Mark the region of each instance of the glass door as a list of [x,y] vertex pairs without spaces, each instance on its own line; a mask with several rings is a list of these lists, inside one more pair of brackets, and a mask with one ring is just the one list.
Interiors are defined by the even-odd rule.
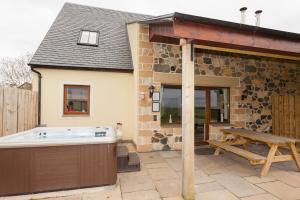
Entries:
[[206,128],[206,90],[198,89],[196,89],[195,92],[195,115],[194,119],[195,127],[195,144],[201,143],[201,142],[205,141],[206,137],[205,138]]
[[212,123],[229,123],[229,96],[228,91],[230,91],[226,88],[212,88],[214,89],[210,89],[210,107],[209,105],[210,111],[210,118],[209,122]]
[[199,145],[205,143],[205,141],[209,139],[209,125],[214,123],[217,124],[225,123],[229,123],[229,88],[209,88],[204,87],[202,88],[196,88],[195,91],[195,134],[195,145]]

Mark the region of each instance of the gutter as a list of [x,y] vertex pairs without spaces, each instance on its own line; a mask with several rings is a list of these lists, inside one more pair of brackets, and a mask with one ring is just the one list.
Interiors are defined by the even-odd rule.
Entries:
[[133,72],[133,68],[108,68],[90,67],[83,67],[71,66],[53,65],[49,65],[45,64],[43,65],[34,64],[35,65],[31,64],[31,68],[36,68],[53,69],[57,69],[74,70],[92,71],[110,72],[127,73],[131,73]]
[[42,76],[40,72],[35,70],[31,65],[31,70],[37,74],[38,76],[38,126],[42,125],[41,124],[41,82]]

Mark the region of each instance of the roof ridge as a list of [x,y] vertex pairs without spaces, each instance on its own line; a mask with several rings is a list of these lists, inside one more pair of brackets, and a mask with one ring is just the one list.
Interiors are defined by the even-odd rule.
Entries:
[[152,15],[139,13],[126,11],[113,9],[100,7],[88,5],[86,5],[70,2],[65,2],[63,6],[63,7],[68,4],[73,5],[84,7],[86,7],[96,9],[100,9],[108,11],[119,12],[128,14],[143,15],[141,16],[156,17]]

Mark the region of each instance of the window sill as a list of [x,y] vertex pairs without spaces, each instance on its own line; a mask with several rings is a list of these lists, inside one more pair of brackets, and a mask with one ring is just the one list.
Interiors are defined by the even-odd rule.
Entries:
[[222,122],[224,123],[220,122],[216,122],[208,124],[215,127],[222,126],[233,126],[233,125],[227,122]]
[[162,123],[161,128],[178,128],[182,126],[182,124],[177,124],[179,123],[175,124],[176,123],[172,124],[163,124]]
[[65,118],[72,117],[72,118],[75,117],[79,117],[77,118],[82,117],[87,118],[91,116],[88,114],[71,114],[69,115],[63,115],[61,116]]

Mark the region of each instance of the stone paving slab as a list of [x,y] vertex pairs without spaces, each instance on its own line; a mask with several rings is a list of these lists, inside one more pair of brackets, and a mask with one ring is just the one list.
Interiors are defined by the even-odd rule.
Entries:
[[[195,185],[199,184],[204,183],[214,182],[215,180],[209,175],[208,175],[201,170],[195,170],[194,175],[194,181]],[[177,173],[180,179],[182,179],[182,171],[177,171]]]
[[145,164],[145,167],[149,169],[154,168],[162,168],[169,167],[169,165],[168,164],[164,162],[165,163],[153,163]]
[[205,173],[210,175],[223,173],[227,173],[228,171],[227,167],[228,167],[235,164],[234,163],[232,160],[228,160],[227,158],[219,156],[200,156],[202,157],[200,161],[197,159],[195,162],[195,167],[204,171]]
[[299,200],[300,198],[300,188],[295,188],[279,181],[274,181],[276,182],[271,182],[258,184],[258,186],[262,188],[266,191],[282,200]]
[[244,179],[245,179],[249,182],[253,184],[255,184],[269,182],[275,181],[277,179],[272,178],[268,176],[269,177],[262,177],[262,178],[258,176],[251,176],[247,177],[244,177]]
[[210,182],[208,183],[204,183],[195,185],[195,193],[201,193],[214,191],[219,190],[223,190],[225,189],[222,185],[217,182]]
[[168,167],[169,168],[160,168],[148,169],[148,171],[152,179],[156,181],[157,180],[163,180],[170,179],[179,178],[179,177],[174,170]]
[[163,198],[163,200],[185,200],[180,196],[176,196],[178,197],[171,197]]
[[265,193],[265,191],[264,191],[258,187],[250,183],[244,179],[238,176],[230,174],[220,174],[216,175],[213,175],[212,177],[223,186],[228,190],[234,194],[239,197],[243,197]]
[[183,167],[182,163],[182,159],[180,158],[169,158],[167,159],[166,160],[166,161],[171,168],[176,171],[182,171],[182,167]]
[[260,170],[258,170],[251,165],[249,164],[245,165],[236,164],[232,165],[228,167],[226,167],[227,171],[226,173],[228,173],[236,175],[241,177],[250,176],[256,175],[256,176],[260,174]]
[[59,191],[49,192],[39,193],[35,194],[21,195],[4,197],[0,197],[0,200],[39,200],[43,199],[48,200],[77,200],[78,198],[82,199],[84,195],[93,194],[98,194],[95,196],[110,196],[115,197],[116,200],[119,200],[119,198],[121,194],[119,183],[117,181],[117,184],[112,186],[104,186],[100,187],[86,188],[70,190]]
[[[296,187],[300,187],[300,176],[296,176],[295,173],[288,172],[286,171],[278,170],[274,170],[269,173],[269,177],[276,179],[291,186]],[[295,172],[298,173],[300,172]]]
[[109,191],[105,191],[94,193],[83,193],[81,200],[97,200],[101,199],[118,200],[122,200],[121,192],[119,188],[117,190]]
[[141,166],[141,171],[134,172],[124,173],[118,173],[118,178],[125,177],[137,176],[148,175],[148,173],[147,168],[142,165]]
[[180,157],[181,159],[181,152],[177,151],[162,151],[158,153],[160,154],[160,156],[164,158],[169,158]]
[[148,153],[140,153],[138,154],[142,163],[144,164],[155,163],[161,163],[166,161],[160,156],[161,155],[157,152],[150,152]]
[[240,200],[279,200],[279,199],[275,197],[270,194],[259,194],[261,195],[256,195],[248,197],[243,198]]
[[148,190],[144,191],[139,191],[135,192],[125,193],[122,194],[123,198],[123,200],[161,200],[159,193],[155,190]]
[[280,169],[286,171],[293,171],[291,172],[297,171],[297,167],[294,161],[289,161],[285,162],[273,163],[272,166],[277,167],[275,168]]
[[227,190],[220,190],[216,191],[212,191],[203,193],[196,194],[196,200],[239,200],[239,198],[238,198],[231,193]]
[[181,180],[177,178],[178,179],[172,179],[156,181],[154,183],[159,193],[162,198],[171,197],[181,196]]
[[135,176],[121,177],[120,179],[121,191],[124,193],[128,192],[132,192],[146,190],[151,190],[155,189],[154,183],[153,182],[150,176],[146,175],[141,175],[139,176]]
[[[76,196],[72,196],[60,197],[56,197],[50,199],[52,200],[82,200],[82,196],[81,195],[77,195]],[[42,200],[46,200],[49,198],[46,198]]]

